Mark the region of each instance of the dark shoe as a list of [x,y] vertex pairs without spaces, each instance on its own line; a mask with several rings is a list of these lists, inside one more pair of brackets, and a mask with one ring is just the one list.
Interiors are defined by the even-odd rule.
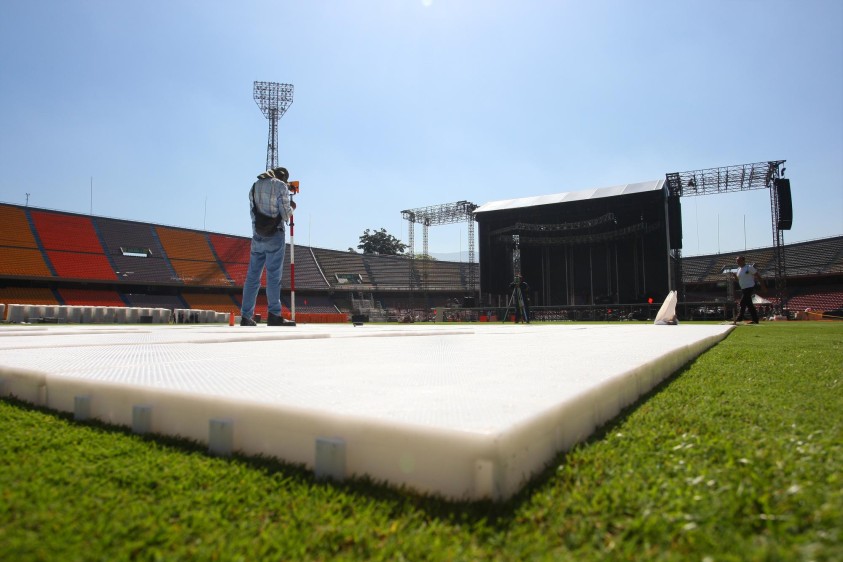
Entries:
[[255,321],[251,318],[245,317],[241,317],[240,327],[241,326],[255,326],[257,325]]
[[269,313],[267,324],[269,326],[296,326],[296,322],[287,320],[280,316]]

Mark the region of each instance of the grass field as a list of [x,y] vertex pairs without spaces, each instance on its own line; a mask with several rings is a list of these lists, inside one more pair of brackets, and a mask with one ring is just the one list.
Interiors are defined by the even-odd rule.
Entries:
[[12,400],[0,400],[0,560],[224,560],[685,560],[713,561],[843,560],[843,323],[782,322],[740,327],[572,451],[560,456],[517,497],[503,504],[444,502],[358,480],[337,484],[315,480],[308,471],[269,459],[209,457],[204,446],[172,439],[140,437],[122,428],[72,421],[72,416],[38,409]]

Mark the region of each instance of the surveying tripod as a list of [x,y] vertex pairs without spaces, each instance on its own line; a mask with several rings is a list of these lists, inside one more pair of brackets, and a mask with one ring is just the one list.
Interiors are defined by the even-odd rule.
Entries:
[[523,282],[519,276],[516,276],[511,286],[513,287],[512,292],[507,301],[507,307],[503,316],[503,320],[505,323],[509,316],[510,307],[515,309],[516,322],[522,321],[529,324],[530,322],[525,299],[521,287]]

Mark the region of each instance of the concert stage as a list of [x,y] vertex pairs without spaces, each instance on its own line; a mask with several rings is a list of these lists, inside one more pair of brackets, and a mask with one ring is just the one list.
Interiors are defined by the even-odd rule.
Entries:
[[0,326],[0,396],[14,396],[31,403],[74,414],[77,420],[96,419],[133,428],[134,432],[177,435],[207,443],[211,454],[263,454],[309,467],[319,476],[341,480],[356,474],[452,499],[507,499],[562,451],[567,450],[692,359],[727,336],[732,327],[721,325],[659,326],[621,323],[613,325],[433,324],[360,326],[313,324],[294,327],[234,327],[214,325],[16,325]]

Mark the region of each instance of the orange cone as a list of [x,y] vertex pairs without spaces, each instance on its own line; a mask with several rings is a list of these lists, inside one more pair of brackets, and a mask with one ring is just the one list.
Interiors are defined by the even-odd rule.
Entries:
[[231,312],[229,318],[229,326],[234,326],[235,324],[235,317],[233,312]]

